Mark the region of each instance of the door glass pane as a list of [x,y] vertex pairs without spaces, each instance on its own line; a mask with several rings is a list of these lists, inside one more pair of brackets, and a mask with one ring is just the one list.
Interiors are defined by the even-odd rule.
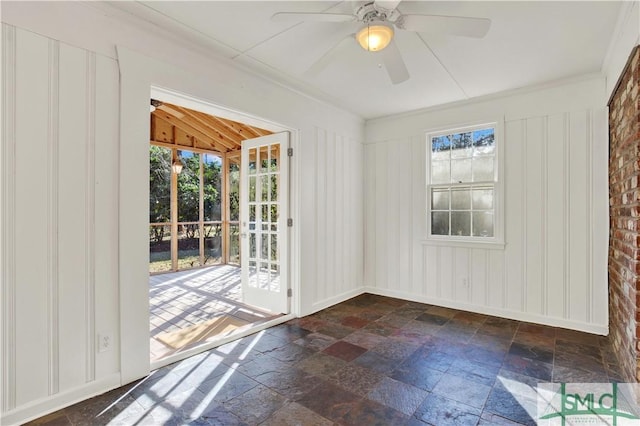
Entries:
[[261,201],[265,202],[269,201],[269,187],[270,179],[266,176],[261,176],[260,181],[261,179]]
[[266,232],[261,235],[261,249],[260,258],[263,259],[268,260],[269,258],[269,234]]
[[449,210],[449,189],[432,189],[432,210]]
[[261,207],[261,220],[264,222],[268,223],[269,221],[269,208],[268,204],[262,204]]
[[258,275],[257,264],[255,260],[249,260],[248,265],[248,283],[247,283],[249,287],[256,288],[258,287]]
[[434,235],[449,235],[449,212],[432,212],[431,217],[432,218],[431,225],[431,233]]
[[203,215],[204,221],[220,221],[222,216],[222,199],[221,195],[222,159],[218,156],[210,154],[202,154],[203,166],[203,203],[204,210]]
[[260,155],[261,173],[268,173],[269,169],[269,151],[268,147],[262,147],[260,150]]
[[257,201],[256,198],[256,176],[250,176],[249,179],[249,202],[253,202]]
[[471,236],[471,212],[455,212],[451,212],[451,236]]
[[494,225],[493,218],[494,216],[492,212],[473,212],[473,235],[481,237],[494,237]]
[[272,262],[276,262],[279,260],[278,257],[278,244],[277,246],[278,237],[276,233],[272,233],[274,234],[271,234],[270,255],[270,259]]
[[471,190],[467,188],[461,189],[455,188],[451,190],[451,210],[471,210]]
[[274,203],[272,203],[270,207],[271,212],[271,216],[270,221],[272,224],[277,224],[277,223],[279,219],[278,209],[278,205]]
[[230,233],[229,262],[231,264],[240,264],[240,233],[239,228],[240,228],[238,224],[231,224],[229,228],[230,230],[229,235]]
[[270,175],[271,187],[271,196],[270,200],[273,201],[278,201],[278,188],[279,174],[272,174]]
[[270,151],[270,164],[269,171],[272,172],[278,172],[279,170],[279,148],[280,148],[279,144],[274,144],[269,147]]
[[271,264],[270,277],[271,277],[270,290],[274,292],[280,292],[280,280],[279,265],[273,264]]
[[249,149],[249,155],[248,174],[252,175],[256,173],[257,150],[256,148],[255,148],[251,148],[253,149]]
[[249,204],[249,221],[251,222],[255,222],[256,220],[256,208],[257,208],[255,204],[251,204],[250,206]]
[[269,270],[268,263],[264,262],[260,262],[260,267],[259,288],[264,289],[269,289]]
[[249,256],[252,260],[256,258],[256,234],[252,232],[250,233],[249,234]]

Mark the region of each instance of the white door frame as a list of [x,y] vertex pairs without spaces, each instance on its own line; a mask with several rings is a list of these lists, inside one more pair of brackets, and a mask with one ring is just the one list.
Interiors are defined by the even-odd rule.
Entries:
[[[276,132],[289,131],[291,135],[290,145],[296,150],[299,142],[299,133],[297,129],[239,111],[250,109],[253,102],[242,102],[247,108],[234,109],[220,106],[221,92],[230,103],[233,99],[224,83],[205,71],[199,75],[175,65],[142,55],[118,45],[118,59],[120,70],[120,111],[119,230],[119,281],[120,321],[119,338],[121,384],[126,384],[145,376],[150,372],[148,268],[148,200],[149,196],[148,175],[150,122],[149,117],[149,101],[151,96],[159,100],[175,103],[210,114],[242,122]],[[299,281],[299,261],[300,257],[299,230],[295,227],[290,231],[289,286],[292,290],[291,311],[292,315],[299,315],[300,300]],[[298,162],[295,155],[291,161],[290,176],[290,217],[299,224],[299,185]],[[254,107],[267,113],[264,107],[255,106]],[[201,350],[209,349],[204,345]]]

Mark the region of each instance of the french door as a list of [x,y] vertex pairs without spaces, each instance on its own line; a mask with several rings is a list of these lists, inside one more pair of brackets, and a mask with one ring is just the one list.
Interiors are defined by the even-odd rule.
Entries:
[[241,216],[241,244],[242,290],[245,303],[279,313],[288,313],[288,279],[287,275],[288,251],[288,173],[289,163],[287,154],[289,143],[289,132],[284,132],[243,141],[242,146],[240,206]]

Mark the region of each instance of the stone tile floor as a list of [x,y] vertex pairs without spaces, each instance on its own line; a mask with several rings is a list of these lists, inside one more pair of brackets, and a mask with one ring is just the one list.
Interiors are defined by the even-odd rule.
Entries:
[[156,337],[164,333],[169,333],[193,326],[221,315],[228,315],[249,326],[273,319],[281,315],[242,304],[241,269],[233,265],[221,265],[211,267],[150,276],[149,284],[150,310],[150,354],[152,362],[194,346],[193,344],[177,348],[168,346]]
[[607,382],[620,380],[615,359],[604,337],[389,298],[365,294],[310,316],[294,320],[203,353],[153,372],[146,378],[39,419],[31,424],[64,425],[323,425],[494,425],[535,424],[536,402],[536,385],[541,382]]

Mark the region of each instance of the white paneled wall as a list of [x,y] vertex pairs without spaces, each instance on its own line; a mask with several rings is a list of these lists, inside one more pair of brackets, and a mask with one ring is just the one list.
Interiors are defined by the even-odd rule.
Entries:
[[313,175],[313,193],[316,221],[311,241],[315,242],[315,246],[309,258],[309,266],[315,269],[316,282],[313,288],[313,303],[307,313],[319,310],[360,293],[362,289],[363,257],[362,237],[363,233],[362,216],[362,145],[348,137],[316,127],[314,138],[310,139],[311,144],[308,148],[313,158],[312,168],[307,170]]
[[117,157],[117,107],[118,69],[114,60],[3,24],[3,142],[2,146],[3,208],[3,254],[2,258],[3,330],[3,411],[91,386],[118,382],[119,355],[116,341],[107,352],[96,352],[96,330],[102,329],[113,336],[117,314],[118,283],[116,278],[117,234]]
[[[428,129],[443,122],[464,124],[481,109],[496,115],[503,107],[502,118],[512,100],[502,98],[476,108],[472,105],[458,111],[454,108],[445,113],[427,113],[376,122],[369,125],[368,139],[375,142],[365,146],[365,286],[372,292],[513,318],[606,334],[608,329],[606,257],[607,237],[607,141],[605,109],[585,105],[584,109],[533,116],[507,116],[504,125],[504,138],[501,142],[504,155],[503,183],[504,187],[505,248],[435,243],[426,240],[425,133],[413,129]],[[395,130],[408,136],[395,138]]]

